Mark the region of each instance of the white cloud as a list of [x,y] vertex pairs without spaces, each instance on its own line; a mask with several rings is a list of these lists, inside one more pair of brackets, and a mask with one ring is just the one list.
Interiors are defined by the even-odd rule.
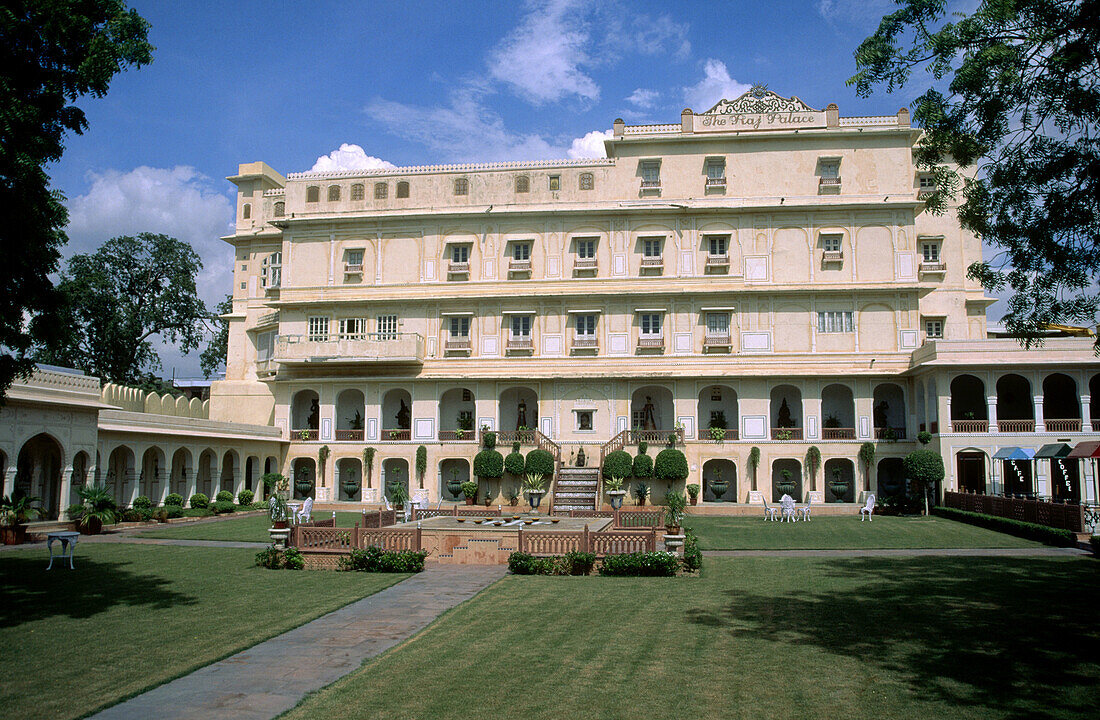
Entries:
[[[612,6],[604,8],[603,16],[597,20],[605,30],[603,48],[605,52],[611,52],[611,59],[616,60],[623,54],[668,55],[677,60],[685,60],[690,56],[691,44],[688,39],[689,25],[677,23],[667,15],[655,16],[632,13],[633,8],[627,8],[628,12],[623,12],[621,7]],[[630,16],[630,21],[624,24],[623,16]]]
[[319,157],[310,171],[331,172],[357,170],[386,169],[395,167],[392,163],[373,156],[368,156],[360,145],[343,143],[338,150],[335,150],[328,155]]
[[544,4],[531,4],[529,13],[517,27],[505,38],[489,60],[489,70],[492,77],[507,84],[518,94],[534,104],[539,105],[573,96],[594,101],[598,99],[600,91],[595,81],[580,68],[592,62],[586,50],[590,43],[590,33],[585,22],[585,3],[575,0],[553,0]]
[[738,82],[730,77],[725,63],[715,59],[709,59],[705,62],[704,71],[704,78],[697,84],[684,88],[684,98],[687,105],[697,113],[707,111],[722,98],[731,99],[736,98],[750,89],[750,85]]
[[640,109],[647,109],[652,108],[656,100],[660,94],[658,91],[648,89],[636,88],[631,95],[626,98],[626,101],[634,105]]
[[589,132],[582,137],[573,139],[570,147],[567,151],[567,156],[572,159],[589,158],[601,158],[606,157],[604,141],[612,136],[612,130],[600,131],[596,130]]

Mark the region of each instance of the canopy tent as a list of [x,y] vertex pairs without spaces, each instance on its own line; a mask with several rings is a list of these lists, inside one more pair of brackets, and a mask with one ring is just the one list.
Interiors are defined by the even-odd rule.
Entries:
[[1045,444],[1034,454],[1035,459],[1059,459],[1069,457],[1072,450],[1070,446],[1064,443]]
[[1000,449],[993,455],[993,459],[1008,460],[1031,460],[1036,454],[1035,449],[1014,447],[1005,447]]
[[1083,459],[1092,458],[1100,458],[1100,442],[1097,441],[1079,442],[1066,457]]

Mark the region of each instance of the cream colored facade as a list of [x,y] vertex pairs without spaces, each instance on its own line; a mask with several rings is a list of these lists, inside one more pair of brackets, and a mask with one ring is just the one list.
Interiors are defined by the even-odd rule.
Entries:
[[[961,230],[952,212],[936,217],[926,212],[912,150],[919,136],[904,109],[891,117],[841,117],[835,104],[822,111],[758,88],[668,125],[627,126],[616,120],[605,159],[432,166],[353,172],[280,174],[262,162],[243,164],[231,179],[238,187],[236,232],[225,239],[236,252],[227,379],[212,388],[211,417],[274,426],[290,444],[283,470],[312,469],[322,444],[333,450],[316,493],[319,499],[347,499],[338,486],[343,476],[361,477],[363,447],[376,449],[373,473],[353,500],[371,501],[395,477],[432,499],[451,499],[445,481],[468,476],[480,427],[509,431],[529,426],[559,444],[565,465],[583,448],[591,466],[607,443],[634,427],[653,428],[653,440],[678,433],[688,456],[692,482],[733,481],[723,500],[744,503],[771,494],[785,468],[800,480],[795,492],[820,502],[838,499],[825,490],[836,469],[851,482],[850,502],[899,482],[899,463],[921,429],[930,429],[948,462],[947,489],[959,486],[956,453],[966,450],[985,454],[986,489],[995,490],[999,471],[990,457],[1000,446],[1095,438],[1099,366],[1086,339],[1057,339],[1042,351],[1023,352],[1012,340],[987,340],[986,309],[993,301],[964,272],[981,254],[979,239]],[[1033,423],[1024,436],[999,433],[995,421],[998,378],[1018,371],[1026,378]],[[980,378],[988,424],[952,425],[952,385],[962,373]],[[1060,424],[1054,432],[1042,424],[1043,383],[1056,372],[1072,381],[1072,390],[1058,379]],[[863,441],[877,442],[877,458],[868,476],[852,459]],[[408,477],[417,445],[429,449],[424,480]],[[804,457],[810,444],[820,447],[824,467],[809,478]],[[755,474],[745,464],[753,446],[762,452]],[[665,487],[649,482],[658,499]]]

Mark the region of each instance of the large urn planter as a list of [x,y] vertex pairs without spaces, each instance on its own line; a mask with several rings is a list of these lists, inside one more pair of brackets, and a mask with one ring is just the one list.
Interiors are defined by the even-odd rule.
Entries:
[[346,481],[342,484],[342,488],[349,500],[353,499],[355,495],[359,492],[360,487],[360,483],[356,481]]
[[295,489],[301,497],[308,497],[314,487],[313,482],[308,480],[299,480],[295,482]]
[[84,518],[77,524],[77,528],[82,534],[91,535],[97,535],[102,532],[103,524],[101,519],[93,517],[87,517],[89,518]]
[[546,491],[544,490],[528,490],[526,492],[528,501],[532,512],[536,512]]
[[842,502],[849,489],[849,484],[846,480],[841,482],[831,482],[829,486],[838,503]]
[[625,495],[627,494],[625,490],[612,490],[606,491],[611,507],[615,510],[619,510],[623,504]]
[[456,498],[462,496],[462,481],[454,479],[447,482],[447,488],[452,497]]
[[714,496],[716,501],[720,501],[729,488],[729,483],[725,481],[714,481],[709,484],[709,487]]
[[776,483],[776,488],[779,490],[781,494],[792,495],[795,490],[795,483],[792,481],[780,481]]

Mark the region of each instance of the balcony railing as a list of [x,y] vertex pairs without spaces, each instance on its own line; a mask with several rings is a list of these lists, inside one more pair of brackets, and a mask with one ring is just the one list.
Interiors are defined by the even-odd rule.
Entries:
[[732,347],[732,339],[730,334],[715,334],[707,333],[704,338],[704,348],[728,348]]
[[462,262],[450,261],[448,265],[448,275],[468,275],[470,271],[470,266],[469,262]]
[[597,258],[583,258],[579,257],[575,259],[574,266],[574,271],[586,271],[597,270],[598,266],[597,262]]
[[852,440],[856,439],[856,435],[855,428],[822,428],[822,440]]
[[709,176],[706,180],[706,188],[725,188],[727,183],[725,177],[717,178],[709,178]]
[[653,190],[660,189],[661,185],[660,180],[659,179],[655,180],[641,180],[641,190]]
[[1048,419],[1043,422],[1047,432],[1081,432],[1082,422],[1080,419]]
[[821,177],[819,180],[819,189],[834,189],[839,190],[841,183],[841,177]]
[[508,271],[511,273],[529,273],[532,267],[529,259],[525,260],[509,259]]
[[592,334],[586,334],[584,335],[574,335],[573,340],[573,349],[598,349],[598,339],[596,335]]
[[471,349],[471,341],[468,336],[452,337],[446,338],[444,345],[445,352],[470,353]]
[[458,442],[476,442],[477,438],[477,433],[472,430],[439,430],[438,437],[439,441]]
[[823,262],[843,262],[843,251],[823,251]]
[[927,200],[933,193],[938,190],[935,188],[926,188],[918,191],[917,196],[917,200],[922,201]]
[[920,272],[925,273],[945,273],[947,268],[946,263],[938,261],[934,262],[928,261],[921,261],[919,268]]
[[510,352],[533,352],[533,341],[531,337],[513,337],[511,336],[507,338],[506,350]]
[[639,337],[637,345],[638,349],[661,349],[663,350],[665,343],[663,335],[659,335],[657,336],[643,336]]
[[874,438],[880,440],[906,440],[906,427],[876,427],[874,430]]
[[707,267],[730,267],[730,258],[728,254],[708,254],[705,265]]
[[352,337],[323,340],[310,340],[308,336],[294,335],[278,335],[275,347],[275,360],[281,364],[296,364],[319,363],[342,364],[423,363],[424,357],[423,337],[415,333],[364,333]]
[[363,264],[361,263],[356,264],[350,263],[345,263],[344,270],[345,274],[361,274],[363,271]]
[[803,440],[803,428],[795,428],[771,428],[771,439],[776,440]]
[[730,441],[737,441],[739,438],[739,431],[735,428],[731,429],[711,428],[700,430],[700,440],[717,442]]
[[360,429],[337,429],[335,432],[335,439],[338,441],[363,441],[364,437],[364,430]]
[[659,255],[655,256],[650,256],[642,255],[640,262],[640,267],[645,268],[663,268],[664,263],[663,256]]
[[988,433],[989,424],[987,420],[952,420],[952,431],[956,433]]
[[411,440],[411,429],[382,429],[381,440],[394,442],[409,441]]
[[1012,420],[998,419],[998,430],[1003,433],[1027,433],[1034,432],[1035,428],[1035,420]]
[[291,430],[291,439],[304,442],[313,442],[319,440],[319,433],[318,429],[313,429],[308,428],[304,429],[295,429]]

